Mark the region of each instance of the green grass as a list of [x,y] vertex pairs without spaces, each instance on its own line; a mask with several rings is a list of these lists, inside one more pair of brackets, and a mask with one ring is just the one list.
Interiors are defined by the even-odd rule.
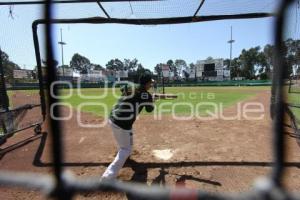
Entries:
[[[109,112],[115,103],[116,103],[117,99],[114,97],[111,89],[108,89],[107,94],[104,99],[99,97],[104,94],[104,89],[102,88],[96,88],[98,89],[92,88],[94,89],[81,89],[80,91],[83,95],[88,96],[95,96],[100,98],[94,99],[88,98],[83,98],[78,94],[77,89],[73,89],[73,94],[71,98],[63,99],[63,102],[71,104],[72,107],[79,108],[80,104],[84,103],[89,104],[87,103],[95,104],[95,105],[89,105],[82,107],[81,111],[85,112],[89,112],[99,116],[103,116],[106,114],[105,113]],[[105,112],[104,106],[98,105],[96,105],[97,104],[102,104],[107,106],[107,111]],[[69,90],[65,91],[63,91],[62,94],[68,94]],[[120,93],[117,94],[120,95]]]
[[[256,95],[258,91],[267,90],[271,87],[204,87],[171,87],[166,89],[166,93],[178,94],[178,98],[174,100],[159,100],[155,102],[157,108],[163,109],[163,114],[171,114],[172,106],[174,109],[176,114],[183,115],[190,114],[191,108],[185,105],[180,105],[178,104],[184,102],[190,103],[194,110],[195,111],[197,104],[201,102],[215,103],[219,106],[221,105],[225,108],[233,105],[238,102],[254,96]],[[105,98],[101,99],[85,99],[81,97],[77,94],[76,89],[74,89],[73,94],[70,98],[64,99],[63,102],[69,103],[73,107],[78,108],[81,103],[100,103],[106,105],[108,114],[117,100],[112,94],[111,89],[108,89],[108,94]],[[85,112],[89,112],[99,116],[104,116],[106,112],[102,106],[96,105],[90,105],[82,107],[81,111]],[[96,96],[100,96],[104,91],[103,87],[96,89],[82,89],[81,93],[87,96],[91,95]],[[203,114],[209,111],[213,111],[215,107],[208,105],[202,105],[199,110],[199,114]],[[62,94],[67,94],[69,91],[63,91]],[[144,110],[143,114],[147,114]],[[175,103],[177,106],[173,107]]]
[[[155,102],[156,105],[160,110],[163,114],[171,114],[172,107],[176,104],[174,108],[175,114],[184,115],[189,115],[191,111],[191,108],[185,105],[178,105],[181,103],[190,103],[194,110],[195,111],[197,104],[206,102],[209,103],[216,103],[219,107],[221,104],[223,109],[231,106],[239,102],[255,96],[259,91],[270,90],[270,86],[259,86],[255,87],[170,87],[165,89],[166,93],[178,94],[178,98],[174,100],[159,100]],[[117,100],[112,93],[112,89],[108,89],[105,98],[92,99],[90,98],[83,98],[78,94],[77,89],[72,89],[72,94],[70,98],[63,99],[62,102],[70,104],[74,108],[79,108],[80,104],[85,103],[90,103],[95,105],[88,105],[82,107],[81,111],[90,113],[94,114],[98,116],[103,116],[108,113],[109,113],[113,106]],[[91,89],[80,89],[81,93],[86,96],[93,96],[100,97],[104,92],[104,88],[95,88]],[[202,105],[199,110],[199,114],[204,114],[208,111],[212,111],[215,109],[211,106],[207,105]],[[38,90],[21,90],[17,91],[8,91],[9,97],[15,92],[23,92],[26,94],[38,94]],[[65,89],[60,91],[62,95],[67,95],[71,90]],[[96,105],[98,104],[106,105],[107,108],[106,112],[102,105]],[[117,94],[120,95],[117,87],[116,89]],[[147,114],[144,110],[141,114]]]
[[287,99],[288,103],[299,104],[300,104],[300,92],[299,94],[295,93],[288,93]]

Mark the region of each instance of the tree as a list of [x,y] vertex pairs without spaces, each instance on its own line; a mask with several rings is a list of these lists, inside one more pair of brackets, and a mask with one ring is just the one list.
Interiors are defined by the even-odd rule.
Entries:
[[132,60],[128,59],[124,59],[124,70],[133,71],[137,68],[138,64],[138,60],[135,58]]
[[[128,79],[133,81],[137,83],[139,79],[140,75],[146,72],[153,73],[148,69],[144,68],[142,64],[138,62],[139,61],[135,58],[132,60],[128,59],[124,59],[123,66],[122,70],[127,70],[128,72]],[[111,62],[110,65],[112,64]]]
[[274,59],[275,47],[272,45],[268,44],[264,46],[263,52],[264,54],[266,59],[266,63],[265,70],[264,70],[267,76],[267,79],[270,79],[271,77],[271,70],[273,69],[274,63],[275,62]]
[[104,68],[99,64],[91,64],[93,70],[104,70]]
[[174,77],[178,77],[178,73],[177,69],[173,60],[169,59],[167,62],[167,64],[169,67],[170,72],[173,73]]
[[213,57],[210,56],[206,58],[206,61],[213,61]]
[[261,65],[261,60],[260,48],[258,45],[257,47],[251,48],[248,50],[243,49],[239,57],[239,59],[241,63],[241,70],[242,76],[246,78],[247,79],[251,79],[255,78],[255,76],[256,68]]
[[230,75],[232,78],[236,77],[240,77],[241,75],[241,63],[239,59],[240,58],[234,58],[233,60],[232,58],[230,69],[229,67],[230,71]]
[[296,40],[295,42],[296,48],[295,57],[295,61],[299,68],[300,62],[300,40]]
[[176,72],[176,68],[174,63],[173,60],[172,61],[171,59],[167,61],[167,65],[169,66],[170,72],[173,72],[175,76]]
[[287,39],[284,43],[284,51],[285,63],[284,63],[286,67],[285,68],[285,77],[288,78],[293,71],[293,69],[297,69],[299,67],[300,61],[300,42],[299,40]]
[[229,59],[225,59],[224,62],[224,69],[229,70],[230,70],[230,76],[231,78],[240,77],[241,75],[241,63],[239,59],[240,58],[234,58],[231,60]]
[[225,70],[226,69],[230,69],[231,62],[230,59],[225,59],[223,63],[224,65]]
[[109,61],[108,62],[106,65],[106,69],[115,71],[119,71],[124,70],[124,63],[120,60],[116,58],[117,59],[112,59]]
[[162,76],[162,66],[166,65],[162,63],[157,64],[154,68],[154,70],[157,74],[159,78],[160,77]]
[[89,59],[77,53],[75,53],[72,58],[70,62],[70,67],[75,71],[77,71],[81,73],[82,74],[87,74],[89,70],[90,70],[92,66]]
[[139,77],[143,74],[147,72],[147,73],[151,73],[152,75],[152,73],[149,69],[145,69],[142,65],[143,64],[139,64],[138,63],[137,68],[138,69],[129,71],[128,76],[129,80],[132,80],[133,82],[138,83],[139,81]]
[[284,61],[284,65],[287,67],[285,67],[284,76],[285,78],[289,78],[290,76],[293,72],[293,66],[295,66],[295,58],[294,56],[290,54],[291,55],[286,55],[286,57]]
[[[257,69],[258,75],[260,75],[261,79],[267,79],[269,78],[271,74],[270,73],[270,65],[269,65],[266,57],[264,53],[265,52],[259,52],[257,60]],[[262,75],[261,77],[261,74],[265,74],[266,75]]]
[[143,64],[138,64],[137,71],[136,69],[137,73],[138,77],[139,76],[145,73],[146,69],[141,65]]
[[264,72],[259,74],[260,80],[267,80],[268,78],[267,73]]
[[187,66],[188,68],[186,61],[185,61],[181,59],[176,59],[174,64],[176,69],[176,71],[174,73],[175,77],[177,77],[181,76],[182,71],[184,70],[186,73],[187,69]]
[[189,77],[194,77],[196,82],[197,78],[196,73],[197,69],[196,71],[196,65],[194,63],[190,63],[189,65],[190,71],[190,73],[194,73],[195,74],[190,74]]
[[183,70],[183,77],[187,80],[189,78],[190,74],[185,70]]
[[14,82],[13,81],[13,70],[16,70],[21,69],[18,65],[11,61],[10,60],[8,54],[1,50],[0,51],[1,60],[2,62],[3,72],[5,76],[5,80],[10,83]]

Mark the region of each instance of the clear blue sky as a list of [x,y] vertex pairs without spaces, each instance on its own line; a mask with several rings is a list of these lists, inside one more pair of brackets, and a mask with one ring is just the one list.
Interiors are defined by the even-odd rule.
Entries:
[[[230,38],[230,26],[233,26],[233,37],[236,41],[233,45],[233,56],[238,56],[242,49],[257,46],[263,46],[268,43],[272,43],[272,19],[267,19],[223,21],[191,24],[153,26],[149,27],[143,26],[113,25],[80,25],[58,26],[56,32],[59,37],[59,29],[63,28],[63,39],[67,44],[64,48],[66,62],[69,61],[74,53],[78,53],[89,58],[91,62],[100,64],[104,66],[107,61],[113,58],[117,58],[122,59],[127,58],[131,59],[136,58],[142,63],[144,67],[152,69],[158,63],[165,62],[169,59],[183,59],[188,63],[195,62],[200,59],[205,59],[209,56],[216,58],[229,58],[229,45],[227,42]],[[57,55],[60,59],[60,49],[58,49]]]
[[[227,42],[230,38],[230,26],[233,26],[233,38],[235,42],[233,45],[233,57],[238,56],[242,49],[246,49],[257,46],[263,46],[274,42],[272,34],[273,26],[273,18],[261,18],[263,19],[239,20],[226,20],[220,21],[189,24],[154,26],[136,26],[108,24],[104,25],[56,25],[54,31],[54,43],[56,46],[56,57],[59,62],[61,61],[61,53],[60,48],[57,43],[60,38],[60,28],[63,28],[63,39],[67,44],[64,48],[64,56],[65,64],[69,63],[71,58],[74,53],[78,53],[90,59],[92,63],[104,65],[111,59],[118,58],[122,60],[126,58],[132,59],[136,57],[143,66],[152,70],[156,63],[165,62],[169,59],[183,59],[188,63],[195,62],[198,60],[205,59],[209,56],[216,58],[229,58],[229,45]],[[15,6],[14,11],[13,20],[9,15],[8,7],[0,7],[0,43],[0,47],[9,55],[11,60],[19,65],[28,69],[32,69],[36,64],[32,37],[31,24],[33,20],[41,17],[41,10],[37,10],[37,7]]]

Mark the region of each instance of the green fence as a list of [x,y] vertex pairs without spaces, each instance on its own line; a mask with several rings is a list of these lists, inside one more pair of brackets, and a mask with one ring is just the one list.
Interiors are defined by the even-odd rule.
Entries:
[[245,80],[241,81],[212,81],[194,82],[183,82],[181,83],[179,82],[165,83],[166,88],[167,87],[186,87],[205,86],[269,86],[272,84],[270,80]]

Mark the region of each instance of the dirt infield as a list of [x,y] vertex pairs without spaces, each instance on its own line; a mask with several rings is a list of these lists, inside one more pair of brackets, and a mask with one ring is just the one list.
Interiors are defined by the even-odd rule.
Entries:
[[[258,90],[256,96],[243,102],[242,105],[248,102],[262,102],[265,110],[263,120],[220,120],[204,121],[196,118],[191,120],[183,121],[174,120],[171,116],[164,116],[162,120],[153,120],[152,116],[145,115],[140,117],[134,127],[134,149],[131,159],[121,171],[119,179],[123,181],[137,181],[148,185],[157,184],[173,187],[177,185],[215,192],[241,192],[249,190],[257,177],[269,174],[271,169],[272,155],[271,143],[272,139],[271,128],[271,121],[269,117],[269,107],[270,91]],[[109,127],[99,128],[85,128],[79,127],[76,119],[72,118],[64,124],[63,140],[64,144],[65,168],[70,170],[79,177],[100,176],[108,165],[113,159],[116,152],[115,144]],[[31,128],[9,139],[7,143],[1,146],[0,169],[46,173],[52,173],[52,163],[50,158],[51,146],[49,139],[50,135],[46,133],[35,137]],[[299,147],[294,139],[287,134],[288,152],[286,183],[288,190],[295,191],[300,190],[300,162]],[[16,199],[23,199],[28,200],[43,199],[42,195],[34,191],[24,191],[20,189],[14,189],[0,188],[1,199],[5,200]],[[94,194],[78,195],[76,199],[131,199],[131,197],[121,194],[101,193],[103,194]],[[87,113],[82,113],[82,117],[87,124],[99,124],[103,119]],[[224,115],[233,116],[237,111],[238,107],[236,105],[224,110]],[[20,104],[22,100],[22,93],[18,93],[16,97],[13,97],[14,105]],[[38,98],[34,94],[29,98]],[[43,130],[48,131],[45,125]],[[63,109],[67,116],[67,110]]]

